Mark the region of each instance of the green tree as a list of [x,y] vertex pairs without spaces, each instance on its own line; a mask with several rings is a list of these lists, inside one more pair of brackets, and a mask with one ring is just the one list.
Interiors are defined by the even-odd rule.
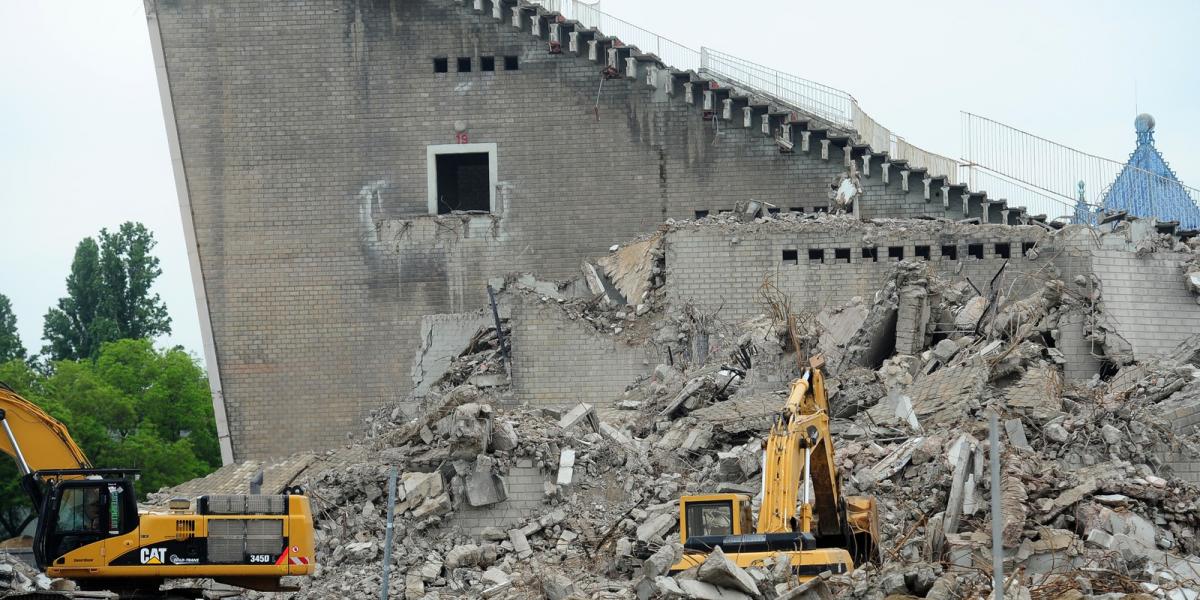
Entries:
[[[181,349],[156,350],[147,339],[124,339],[103,344],[94,359],[55,361],[50,375],[42,374],[18,360],[0,364],[0,379],[63,423],[95,466],[141,469],[138,491],[143,495],[206,474],[220,465],[220,456],[206,375],[196,361]],[[17,485],[18,476],[13,461],[0,461],[0,527],[9,537],[18,534],[29,515],[28,501]]]
[[42,350],[53,360],[73,360],[95,357],[103,343],[124,338],[149,338],[172,331],[167,310],[159,295],[149,292],[153,282],[161,273],[158,259],[149,253],[156,244],[151,233],[140,223],[126,222],[114,233],[101,229],[99,245],[93,238],[85,238],[77,246],[70,274],[67,278],[67,295],[45,314],[43,337],[48,343]]
[[3,294],[0,294],[0,362],[6,362],[13,359],[25,359],[26,351],[20,340],[16,327],[16,317],[13,311],[9,298]]

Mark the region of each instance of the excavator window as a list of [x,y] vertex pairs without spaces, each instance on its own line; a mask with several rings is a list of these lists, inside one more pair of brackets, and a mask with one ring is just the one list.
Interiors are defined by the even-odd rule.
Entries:
[[731,501],[714,501],[712,502],[702,502],[688,503],[686,510],[687,537],[718,536],[733,535],[733,509]]
[[132,483],[122,480],[87,479],[60,482],[52,490],[44,506],[41,520],[46,525],[38,527],[42,556],[39,560],[51,562],[80,547],[117,535],[126,533],[137,526],[136,501],[132,493]]

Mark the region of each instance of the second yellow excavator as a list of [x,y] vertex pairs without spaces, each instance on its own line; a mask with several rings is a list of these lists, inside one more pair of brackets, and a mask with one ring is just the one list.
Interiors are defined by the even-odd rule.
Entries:
[[704,563],[708,553],[717,546],[741,567],[766,566],[768,560],[786,556],[795,574],[804,581],[826,571],[836,574],[850,572],[855,566],[877,558],[879,525],[877,507],[873,496],[842,496],[829,426],[829,412],[821,366],[824,362],[818,357],[810,362],[810,368],[792,384],[784,409],[777,415],[764,445],[761,504],[755,529],[751,529],[752,513],[751,497],[744,494],[716,494],[684,496],[679,501],[679,527],[685,555],[671,570],[679,572]]
[[139,513],[133,484],[136,469],[95,469],[61,423],[0,382],[0,451],[13,456],[22,475],[21,484],[30,497],[38,517],[32,550],[38,566],[50,576],[72,579],[84,590],[110,590],[125,598],[160,598],[159,585],[172,578],[211,578],[231,585],[263,591],[290,589],[281,585],[281,576],[310,575],[315,567],[314,527],[309,501],[298,488],[281,495],[209,495],[198,497],[193,508],[191,499],[173,500],[167,513]]

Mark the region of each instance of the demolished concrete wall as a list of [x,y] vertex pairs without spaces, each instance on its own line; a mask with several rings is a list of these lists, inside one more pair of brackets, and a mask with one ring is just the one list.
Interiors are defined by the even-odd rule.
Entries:
[[659,361],[655,348],[640,338],[623,331],[598,331],[596,325],[579,315],[573,315],[563,310],[555,301],[541,302],[535,297],[514,296],[511,321],[513,352],[513,387],[521,401],[534,406],[565,408],[584,402],[595,406],[602,414],[613,409],[628,385],[646,376]]

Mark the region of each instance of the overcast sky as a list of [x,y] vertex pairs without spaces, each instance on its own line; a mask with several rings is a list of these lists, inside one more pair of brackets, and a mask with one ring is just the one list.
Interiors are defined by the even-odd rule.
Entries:
[[[706,46],[850,92],[873,118],[914,144],[953,157],[960,156],[960,109],[973,112],[1095,154],[1122,160],[1134,149],[1133,120],[1138,111],[1152,113],[1157,120],[1156,143],[1184,182],[1200,188],[1200,3],[1194,0],[1130,2],[1102,1],[905,2],[776,0],[734,3],[703,0],[602,0],[605,11],[691,47]],[[26,347],[40,350],[43,314],[62,295],[74,248],[80,239],[129,220],[141,221],[156,233],[163,272],[156,288],[169,307],[175,333],[159,341],[203,353],[154,71],[141,0],[90,0],[35,2],[0,1],[0,287],[12,299]]]

